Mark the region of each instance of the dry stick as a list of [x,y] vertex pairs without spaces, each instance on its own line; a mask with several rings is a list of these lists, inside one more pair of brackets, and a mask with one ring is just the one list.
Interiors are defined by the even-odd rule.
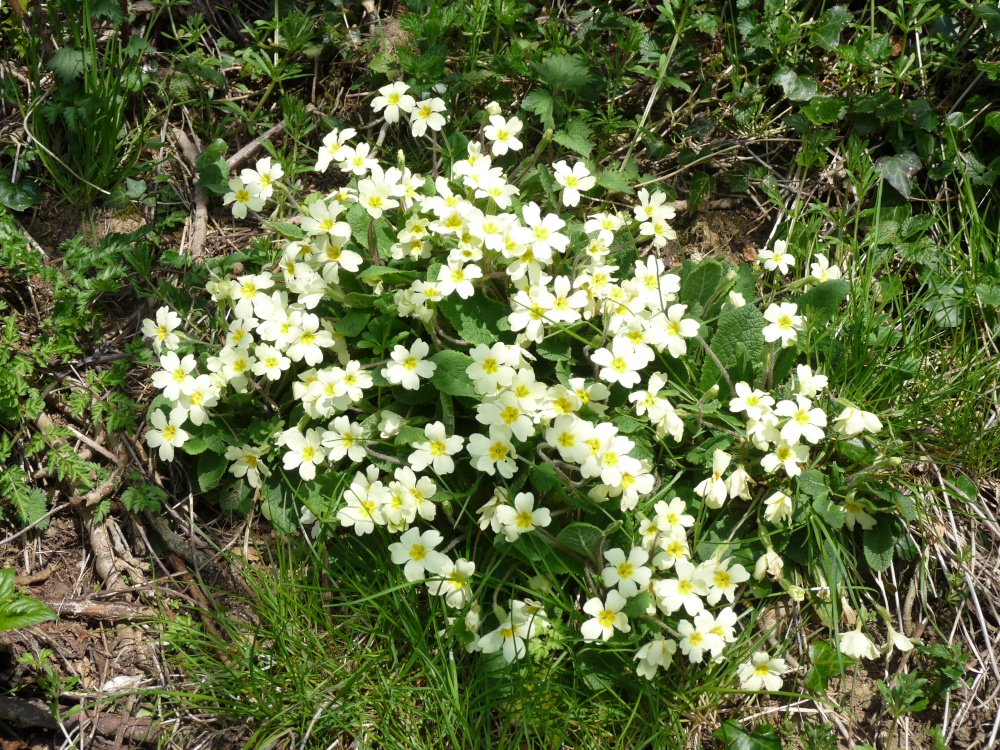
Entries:
[[89,721],[97,734],[106,737],[114,737],[120,733],[131,742],[141,742],[153,739],[158,731],[158,722],[145,718],[137,718],[112,714],[83,711],[66,718],[61,723],[42,702],[0,696],[0,721],[24,728],[38,727],[53,731],[63,729],[72,730]]
[[277,137],[283,133],[285,128],[284,123],[278,123],[239,150],[232,156],[226,160],[227,166],[232,170],[236,169],[249,159],[262,147],[263,143],[271,140]]
[[45,603],[61,617],[94,621],[111,621],[118,620],[151,619],[157,615],[151,608],[116,602],[99,603],[85,599],[71,599],[69,600],[46,600]]
[[[197,263],[205,259],[204,247],[207,236],[208,222],[208,193],[196,180],[194,186],[195,209],[192,218],[192,237],[190,247],[192,260]],[[198,149],[183,131],[177,128],[172,128],[173,135],[182,155],[192,169],[196,171],[196,160],[199,154]]]

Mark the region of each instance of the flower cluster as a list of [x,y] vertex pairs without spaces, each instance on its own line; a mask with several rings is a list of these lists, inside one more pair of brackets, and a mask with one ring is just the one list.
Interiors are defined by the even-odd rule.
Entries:
[[[773,378],[776,359],[810,329],[808,315],[793,301],[772,302],[761,314],[750,303],[755,291],[720,269],[712,288],[685,294],[690,276],[668,267],[657,251],[674,238],[674,210],[662,192],[639,190],[633,206],[598,204],[589,197],[599,182],[584,162],[556,161],[550,168],[564,214],[541,195],[526,195],[499,161],[522,148],[523,122],[489,106],[481,136],[437,179],[378,162],[378,152],[350,127],[326,135],[314,168],[342,174],[344,186],[303,200],[274,267],[210,282],[208,289],[227,322],[210,350],[176,333],[181,319],[165,308],[143,326],[160,359],[152,381],[161,392],[145,440],[167,461],[205,428],[216,408],[239,396],[276,398],[278,417],[255,440],[229,439],[223,454],[233,478],[273,493],[289,482],[338,478],[329,507],[302,507],[302,521],[318,535],[337,525],[361,536],[380,531],[395,538],[387,549],[404,576],[458,612],[466,648],[524,659],[532,642],[570,624],[584,641],[627,640],[634,645],[634,672],[647,679],[670,667],[678,650],[691,663],[720,660],[738,636],[748,581],[772,578],[789,591],[804,591],[786,577],[777,537],[803,513],[803,474],[818,467],[831,442],[881,430],[879,418],[845,402],[834,418],[828,377],[801,363],[790,377]],[[524,597],[494,608],[497,627],[483,634],[478,592],[490,584],[473,554],[461,535],[492,534],[494,549],[533,574],[532,561],[556,562],[589,588],[578,610]],[[439,99],[416,100],[401,81],[381,88],[371,106],[391,124],[408,115],[413,136],[442,129],[445,104]],[[234,213],[261,209],[284,173],[265,158],[231,182]],[[752,543],[697,545],[705,528],[728,513],[753,519]],[[742,685],[753,690],[779,690],[785,662],[760,652],[739,670]],[[755,330],[733,350],[759,358],[743,367],[712,348],[723,338],[723,321],[739,320]],[[874,523],[873,509],[852,493],[834,508],[849,529]],[[787,273],[795,261],[783,244],[759,255],[766,269]],[[817,255],[812,282],[837,280],[841,269]],[[712,446],[677,460],[674,450],[704,444]],[[726,385],[729,404],[716,399]]]

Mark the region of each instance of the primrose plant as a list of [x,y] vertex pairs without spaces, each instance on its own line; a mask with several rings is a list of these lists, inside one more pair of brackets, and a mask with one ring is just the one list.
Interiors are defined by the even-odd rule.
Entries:
[[[178,315],[164,308],[144,328],[161,360],[145,441],[169,462],[178,448],[196,457],[195,472],[203,491],[217,487],[230,508],[247,508],[252,495],[275,525],[331,544],[344,533],[368,537],[404,575],[451,611],[448,630],[468,651],[499,652],[508,663],[608,641],[607,659],[652,681],[663,670],[713,667],[735,653],[750,657],[736,673],[747,690],[779,690],[785,662],[753,647],[763,635],[746,626],[777,586],[799,602],[807,597],[834,631],[846,598],[826,582],[845,579],[859,546],[872,568],[889,564],[878,552],[899,523],[877,416],[843,400],[822,366],[837,349],[832,320],[850,288],[836,262],[815,255],[810,274],[795,278],[799,259],[783,240],[760,255],[764,273],[712,259],[671,268],[662,255],[675,213],[663,192],[640,189],[626,202],[609,199],[614,182],[585,162],[541,164],[544,147],[521,159],[523,123],[490,104],[473,139],[450,135],[462,153],[433,178],[409,171],[401,154],[389,165],[351,129],[335,130],[324,138],[315,169],[340,177],[331,193],[294,196],[295,216],[271,216],[270,226],[287,239],[273,265],[238,277],[211,279],[211,330],[184,336]],[[372,103],[389,125],[408,118],[413,137],[429,137],[446,126],[444,101],[414,99],[403,82],[384,87]],[[289,194],[280,167],[267,160],[231,181],[233,214],[258,210],[276,194]]]

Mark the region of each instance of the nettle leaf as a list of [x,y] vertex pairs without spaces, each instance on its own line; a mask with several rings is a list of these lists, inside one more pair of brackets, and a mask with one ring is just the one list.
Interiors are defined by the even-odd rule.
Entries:
[[806,675],[805,682],[806,688],[817,695],[825,695],[830,677],[843,674],[846,668],[856,663],[855,659],[842,654],[827,641],[819,641],[810,644],[809,650],[811,666]]
[[462,299],[456,295],[451,295],[437,303],[437,311],[441,313],[463,339],[471,344],[482,344],[491,345],[500,340],[500,331],[510,330],[507,318],[510,309],[500,303],[477,294],[467,299]]
[[604,533],[601,529],[591,524],[580,522],[576,522],[568,525],[562,529],[556,537],[558,542],[568,548],[592,560],[597,560],[600,543]]
[[30,597],[18,594],[15,589],[15,572],[12,568],[0,571],[0,632],[28,627],[42,622],[56,620],[56,614],[43,603]]
[[891,565],[893,557],[893,552],[896,542],[894,525],[890,516],[879,514],[876,525],[872,528],[864,531],[863,542],[865,558],[873,570],[880,572],[887,570]]
[[437,366],[430,381],[441,392],[453,396],[477,397],[477,393],[471,380],[466,372],[467,367],[474,362],[470,356],[458,351],[444,350],[434,354],[428,359]]
[[[720,315],[717,329],[710,342],[710,346],[723,366],[732,374],[740,369],[749,370],[759,361],[765,345],[762,331],[766,323],[761,312],[752,303],[742,307],[726,310]],[[719,381],[722,375],[713,359],[706,357],[699,386],[703,392]]]
[[782,87],[787,98],[795,102],[807,102],[817,95],[818,89],[816,82],[811,78],[799,75],[790,69],[785,68],[774,74],[772,81]]
[[567,91],[578,93],[597,80],[584,59],[576,55],[568,54],[551,55],[540,62],[533,62],[532,66],[540,79],[556,92]]
[[555,103],[551,94],[547,91],[543,89],[536,89],[525,96],[522,102],[522,109],[535,114],[541,121],[544,126],[551,129],[555,128],[554,115],[554,107]]
[[782,745],[780,739],[773,727],[767,724],[762,724],[749,733],[745,730],[741,724],[733,720],[727,720],[713,733],[713,737],[721,741],[725,750],[782,750]]
[[553,141],[578,154],[584,158],[588,158],[593,150],[594,144],[592,140],[593,130],[582,118],[573,118],[567,122],[564,130],[556,131],[553,135]]
[[812,33],[812,43],[830,51],[835,50],[839,44],[840,36],[847,24],[851,19],[851,15],[845,6],[838,5],[827,9],[820,18],[817,26]]
[[84,72],[85,67],[83,50],[70,47],[65,47],[54,52],[49,60],[47,67],[65,82],[74,80]]
[[911,194],[915,176],[922,167],[921,159],[913,152],[904,152],[893,156],[879,158],[875,163],[876,172],[905,198],[909,199]]
[[631,195],[635,193],[628,175],[618,171],[612,170],[599,172],[596,176],[596,181],[599,186],[610,192],[617,192]]

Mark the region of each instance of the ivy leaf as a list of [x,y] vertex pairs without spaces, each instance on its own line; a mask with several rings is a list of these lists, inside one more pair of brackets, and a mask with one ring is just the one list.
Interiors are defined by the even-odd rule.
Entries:
[[451,350],[443,350],[428,358],[437,366],[430,381],[440,392],[453,396],[477,397],[477,393],[471,380],[466,372],[467,367],[473,363],[472,358],[462,352]]
[[827,9],[822,15],[816,28],[812,34],[812,43],[829,51],[835,50],[839,44],[840,35],[851,18],[850,12],[843,6],[838,5]]
[[601,529],[591,524],[580,522],[576,522],[568,525],[562,529],[557,536],[557,541],[566,547],[592,560],[596,560],[600,543],[604,533]]
[[782,744],[773,727],[767,724],[762,724],[749,733],[745,730],[741,724],[733,720],[727,720],[713,733],[713,737],[721,741],[725,750],[782,750]]
[[813,125],[826,125],[839,121],[847,114],[848,108],[846,101],[838,97],[816,96],[806,106],[802,107],[802,111]]
[[795,102],[807,102],[817,95],[818,89],[816,82],[811,78],[799,75],[790,69],[784,68],[774,74],[772,81],[782,87],[787,98]]
[[0,571],[0,632],[28,627],[42,622],[56,620],[56,614],[43,603],[30,597],[18,594],[15,589],[15,572],[12,568]]
[[9,174],[5,172],[0,172],[0,203],[13,211],[23,211],[42,201],[44,196],[37,184],[30,180],[24,178],[16,185],[11,182]]
[[847,667],[856,663],[856,659],[843,655],[826,641],[819,641],[811,644],[809,650],[811,666],[806,675],[805,682],[806,688],[817,695],[825,695],[829,679],[834,676],[842,674]]
[[875,163],[876,172],[904,197],[909,200],[915,176],[922,166],[920,158],[912,152],[905,152],[892,156],[879,158]]
[[891,517],[880,513],[876,525],[872,528],[864,531],[863,540],[865,558],[873,570],[880,572],[887,570],[891,566],[896,539]]

